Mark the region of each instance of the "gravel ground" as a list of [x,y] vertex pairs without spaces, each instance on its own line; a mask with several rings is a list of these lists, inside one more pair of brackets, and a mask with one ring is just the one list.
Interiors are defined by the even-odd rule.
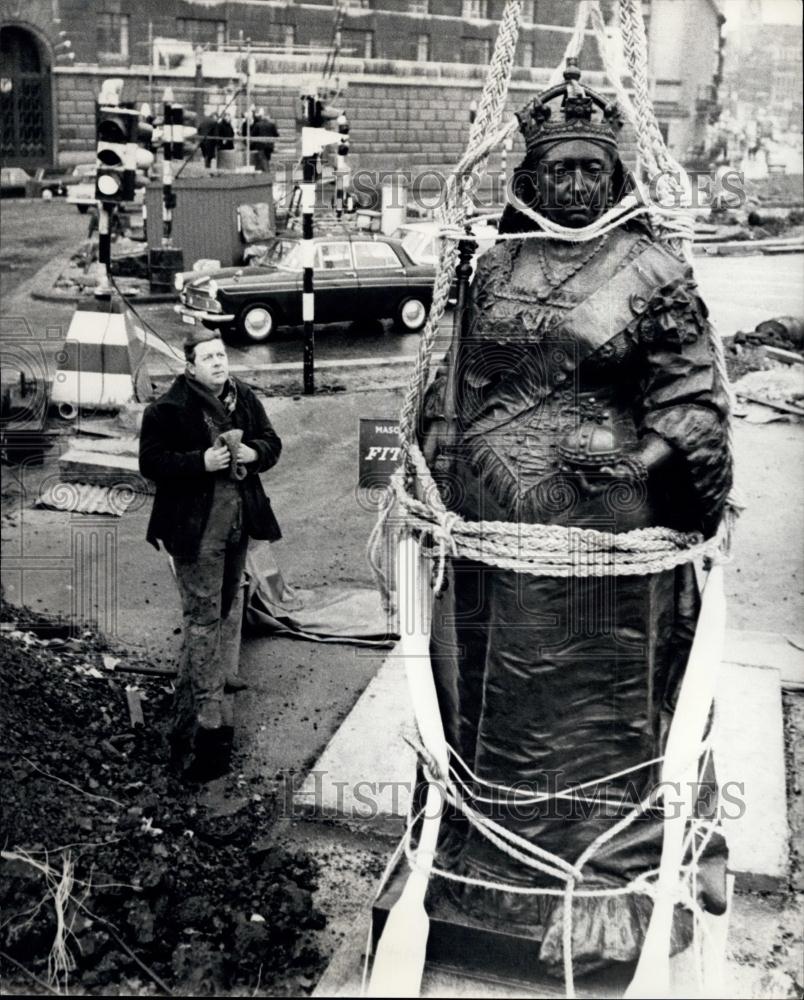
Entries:
[[[259,779],[245,781],[234,774],[220,791],[224,808],[210,809],[197,787],[184,785],[164,766],[171,693],[167,681],[114,672],[128,657],[89,631],[75,636],[41,616],[3,604],[4,631],[0,635],[0,675],[4,696],[4,745],[0,759],[5,814],[0,892],[0,959],[5,993],[20,989],[124,995],[156,991],[181,995],[302,995],[311,989],[324,963],[315,935],[327,922],[314,903],[318,866],[303,850],[275,845],[269,835],[278,811],[271,784]],[[130,724],[126,686],[135,684],[143,699],[145,726]]]

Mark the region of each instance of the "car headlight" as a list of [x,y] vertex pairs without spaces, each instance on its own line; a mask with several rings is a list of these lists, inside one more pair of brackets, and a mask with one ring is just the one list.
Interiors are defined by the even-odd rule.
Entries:
[[180,273],[174,274],[174,287],[176,291],[181,292],[184,286],[184,276]]

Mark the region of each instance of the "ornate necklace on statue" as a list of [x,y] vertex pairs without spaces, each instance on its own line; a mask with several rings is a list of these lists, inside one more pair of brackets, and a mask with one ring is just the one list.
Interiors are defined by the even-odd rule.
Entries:
[[546,240],[537,240],[537,249],[539,266],[544,278],[550,286],[550,290],[539,295],[539,299],[552,297],[553,292],[566,283],[600,252],[608,240],[610,234],[606,234],[593,242],[592,248],[571,265],[569,271],[557,276],[548,262],[545,247]]

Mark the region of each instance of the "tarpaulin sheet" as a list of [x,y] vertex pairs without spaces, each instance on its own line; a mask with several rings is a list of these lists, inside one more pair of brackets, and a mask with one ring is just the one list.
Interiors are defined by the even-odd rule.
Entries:
[[252,629],[319,642],[333,642],[372,646],[392,646],[397,637],[392,632],[378,592],[373,589],[329,585],[321,590],[295,589],[285,582],[269,543],[252,543],[246,560],[247,591],[246,620]]

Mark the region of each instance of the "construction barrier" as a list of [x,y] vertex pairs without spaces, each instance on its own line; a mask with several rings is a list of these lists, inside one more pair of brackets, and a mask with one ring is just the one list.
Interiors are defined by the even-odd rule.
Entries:
[[118,295],[80,302],[74,314],[62,350],[56,357],[57,368],[52,385],[51,401],[64,419],[73,419],[81,409],[115,409],[135,401],[141,402],[153,397],[153,389],[145,365],[146,337],[136,318]]

